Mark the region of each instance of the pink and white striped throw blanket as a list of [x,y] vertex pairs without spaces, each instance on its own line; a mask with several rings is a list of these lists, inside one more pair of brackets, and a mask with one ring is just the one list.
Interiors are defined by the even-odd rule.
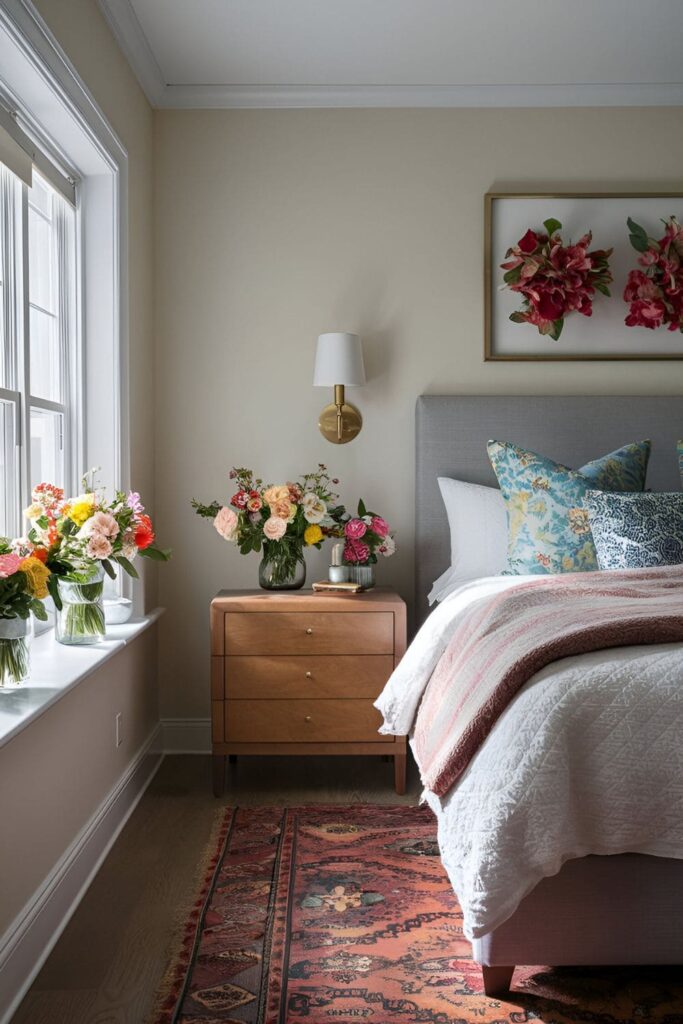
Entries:
[[663,568],[592,572],[535,578],[498,594],[475,601],[460,616],[457,627],[426,688],[415,722],[413,747],[426,788],[443,797],[463,772],[513,697],[534,674],[547,665],[562,658],[607,648],[683,641],[683,565]]

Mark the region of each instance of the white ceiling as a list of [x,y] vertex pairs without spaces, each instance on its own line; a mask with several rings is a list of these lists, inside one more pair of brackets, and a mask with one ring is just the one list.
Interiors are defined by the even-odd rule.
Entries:
[[475,106],[683,104],[683,0],[98,0],[149,97],[154,105],[171,107],[316,106]]

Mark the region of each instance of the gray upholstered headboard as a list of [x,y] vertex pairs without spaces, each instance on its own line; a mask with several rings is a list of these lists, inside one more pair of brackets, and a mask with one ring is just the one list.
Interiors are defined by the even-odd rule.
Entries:
[[621,397],[421,396],[416,405],[416,620],[419,625],[427,613],[427,596],[433,582],[450,564],[450,541],[448,525],[437,482],[438,476],[448,476],[470,482],[495,486],[496,480],[486,454],[486,442],[492,438],[511,441],[571,466],[579,466],[630,441],[651,438],[653,445],[647,484],[654,490],[681,490],[675,444],[683,434],[683,397]]

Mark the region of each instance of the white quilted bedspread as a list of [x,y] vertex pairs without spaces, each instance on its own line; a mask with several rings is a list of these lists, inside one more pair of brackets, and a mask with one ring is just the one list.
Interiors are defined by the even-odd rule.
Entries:
[[[636,852],[683,859],[683,644],[620,648],[563,659],[540,671],[527,683],[505,711],[459,781],[443,800],[428,792],[424,795],[438,817],[440,854],[464,913],[464,932],[470,938],[478,938],[503,923],[542,878],[557,873],[565,860],[586,855]],[[453,594],[432,614],[376,704],[386,716],[385,732],[405,733],[412,728],[421,695],[448,640],[459,611],[471,601],[519,582],[524,578],[494,578],[468,584]]]

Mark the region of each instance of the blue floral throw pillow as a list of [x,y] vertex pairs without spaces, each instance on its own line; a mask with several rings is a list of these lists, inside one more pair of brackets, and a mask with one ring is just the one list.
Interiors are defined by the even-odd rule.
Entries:
[[600,569],[631,569],[683,564],[683,493],[611,493],[589,490],[584,498]]
[[488,443],[488,453],[507,507],[509,568],[510,574],[545,574],[596,570],[598,565],[584,500],[587,491],[597,489],[609,491],[643,491],[651,446],[649,440],[630,444],[583,466],[580,470],[574,470],[511,443],[493,440]]

